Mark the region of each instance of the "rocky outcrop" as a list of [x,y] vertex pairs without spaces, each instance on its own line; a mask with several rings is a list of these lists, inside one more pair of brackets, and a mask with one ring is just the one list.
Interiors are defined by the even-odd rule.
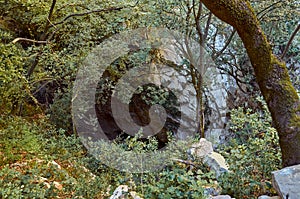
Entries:
[[300,197],[300,165],[294,165],[296,166],[287,167],[277,171],[272,172],[272,176],[273,186],[276,190],[281,198],[286,199],[299,199]]
[[203,138],[201,138],[199,142],[192,145],[192,147],[188,150],[188,154],[193,157],[201,159],[204,164],[206,165],[216,173],[216,177],[218,178],[222,173],[227,172],[228,172],[228,166],[223,156],[220,154],[213,151],[212,143]]

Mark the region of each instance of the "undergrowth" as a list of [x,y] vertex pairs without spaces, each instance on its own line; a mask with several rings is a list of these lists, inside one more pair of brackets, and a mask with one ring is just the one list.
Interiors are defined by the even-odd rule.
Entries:
[[[271,184],[271,172],[280,168],[281,160],[277,133],[271,126],[270,114],[265,110],[261,112],[255,112],[249,109],[245,110],[241,108],[231,112],[230,129],[232,136],[228,144],[218,148],[218,152],[222,154],[230,166],[230,172],[224,174],[217,181],[215,174],[200,162],[193,162],[194,167],[187,163],[174,160],[160,170],[153,172],[131,173],[118,170],[102,164],[100,160],[89,154],[82,144],[81,140],[75,135],[68,135],[65,130],[55,128],[46,116],[37,115],[26,118],[17,116],[1,117],[0,126],[0,198],[108,198],[119,185],[128,185],[131,190],[137,192],[142,198],[206,198],[208,189],[212,187],[236,198],[256,198],[260,195],[265,194],[271,195],[275,194]],[[119,146],[126,150],[143,151],[156,150],[157,144],[154,139],[149,141],[148,145],[139,141],[138,137],[124,139],[126,140]],[[189,145],[183,143],[180,158],[184,160],[191,161],[185,152]]]

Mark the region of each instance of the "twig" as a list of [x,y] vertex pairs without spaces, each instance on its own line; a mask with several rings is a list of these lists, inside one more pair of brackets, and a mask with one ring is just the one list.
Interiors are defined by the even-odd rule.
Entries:
[[56,2],[56,0],[52,0],[52,2],[49,12],[47,19],[47,20],[44,30],[43,34],[41,35],[41,39],[44,40],[46,39],[46,35],[48,31],[50,24],[52,25],[51,20],[55,6]]
[[24,41],[36,43],[42,44],[46,44],[50,42],[46,41],[39,41],[26,38],[17,38],[13,40],[12,43],[14,43],[14,44],[18,42],[19,41]]
[[[282,0],[279,1],[274,3],[265,8],[259,12],[257,13],[258,14],[256,15],[260,17],[258,19],[260,20],[267,14],[271,11],[277,8],[274,8],[274,6],[280,3],[284,3],[283,2]],[[259,16],[260,14],[262,16]],[[266,11],[268,12],[265,12]]]
[[186,164],[187,165],[197,166],[193,163],[193,162],[185,160],[177,159],[178,158],[174,158],[171,160],[175,161]]
[[216,53],[213,57],[213,59],[215,59],[221,55],[226,49],[231,42],[231,41],[233,38],[236,32],[236,30],[234,29],[226,42],[226,43],[220,51]]
[[54,23],[55,26],[63,23],[67,20],[72,17],[82,16],[94,13],[105,12],[114,11],[118,11],[123,9],[127,7],[111,7],[109,8],[102,9],[87,11],[89,12],[78,13],[74,13],[67,16],[62,20],[60,22]]
[[282,60],[285,56],[289,48],[292,43],[293,40],[297,33],[300,29],[300,22],[299,22],[297,27],[290,38],[285,49],[284,50],[283,55],[282,53],[281,58]]
[[203,38],[205,41],[208,35],[209,27],[211,23],[212,16],[212,12],[209,12],[209,14],[206,25],[203,35],[205,37]]

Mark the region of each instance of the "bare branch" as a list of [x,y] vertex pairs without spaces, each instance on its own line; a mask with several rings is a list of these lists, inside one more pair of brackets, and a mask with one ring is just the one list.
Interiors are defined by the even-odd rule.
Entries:
[[175,158],[171,159],[174,161],[175,161],[186,164],[187,165],[196,166],[195,163],[191,162],[192,161],[183,160]]
[[[205,41],[208,35],[209,27],[211,23],[212,16],[212,12],[209,12],[209,14],[206,25],[203,35],[204,38],[203,38]],[[203,42],[202,46],[204,44]]]
[[276,5],[283,2],[282,0],[279,1],[274,3],[265,8],[259,12],[257,14],[258,18],[259,17],[258,19],[260,20],[267,14],[271,11],[277,8],[274,6]]
[[45,40],[47,32],[50,26],[51,20],[55,6],[56,2],[56,0],[52,0],[52,2],[49,12],[47,19],[47,20],[44,31],[40,38],[41,40]]
[[54,23],[55,26],[63,23],[70,18],[73,17],[83,16],[94,13],[107,12],[114,11],[118,11],[123,9],[127,7],[111,7],[109,8],[100,9],[96,10],[93,10],[81,13],[74,13],[67,16],[62,20],[60,22]]
[[46,44],[50,42],[46,41],[39,41],[31,39],[23,38],[16,38],[11,42],[15,44],[16,43],[20,41],[25,41],[35,43],[42,44]]
[[215,59],[221,55],[226,49],[231,42],[236,32],[236,30],[234,29],[231,34],[227,41],[226,42],[226,43],[222,49],[218,52],[217,52],[213,58],[214,59]]
[[285,56],[289,48],[292,43],[292,42],[295,37],[297,33],[300,29],[300,22],[299,22],[297,27],[293,33],[292,34],[289,40],[285,49],[284,50],[283,55],[282,53],[281,58],[282,60]]
[[196,25],[196,29],[198,34],[200,38],[200,42],[202,45],[203,41],[203,36],[200,24],[200,19],[202,12],[202,4],[200,1],[199,4],[198,10],[196,13],[195,6],[196,8],[195,3],[195,1],[193,1],[193,11]]

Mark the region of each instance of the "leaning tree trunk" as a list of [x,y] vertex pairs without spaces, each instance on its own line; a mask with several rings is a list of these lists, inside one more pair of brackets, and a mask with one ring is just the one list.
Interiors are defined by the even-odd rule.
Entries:
[[262,94],[266,101],[274,123],[279,135],[279,139],[282,155],[282,161],[283,167],[300,164],[300,104],[299,97],[295,89],[292,85],[285,63],[281,62],[272,52],[271,48],[265,36],[253,11],[251,6],[247,0],[201,0],[209,10],[222,20],[235,28],[243,42],[248,54],[255,72],[256,80],[258,83]]

